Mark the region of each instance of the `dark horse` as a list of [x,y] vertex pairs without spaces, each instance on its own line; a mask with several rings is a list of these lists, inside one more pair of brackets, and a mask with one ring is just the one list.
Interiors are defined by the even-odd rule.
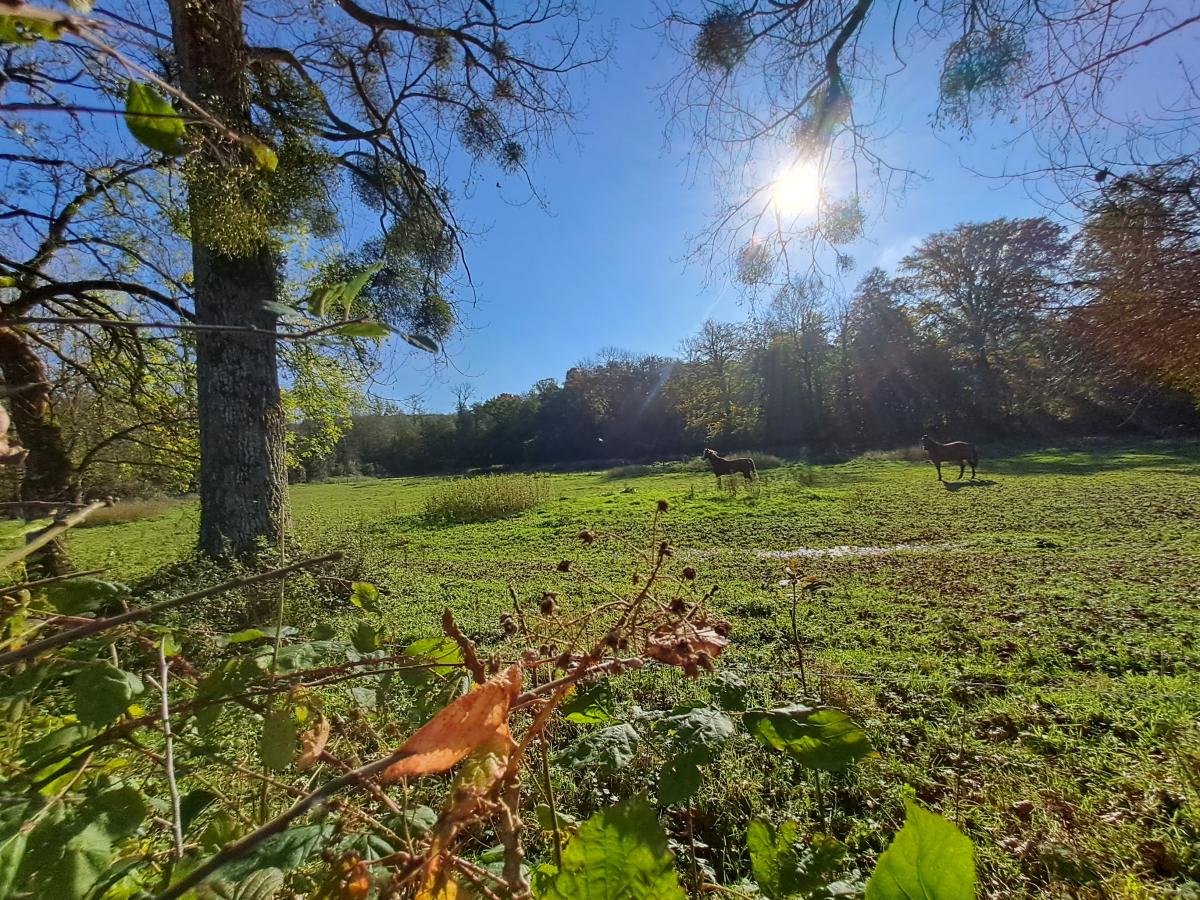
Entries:
[[756,476],[756,469],[753,460],[749,458],[724,458],[711,449],[706,448],[703,453],[703,457],[707,460],[718,479],[723,476],[740,473],[749,481]]
[[928,459],[936,467],[939,481],[942,480],[941,466],[943,462],[959,462],[960,466],[959,480],[963,479],[965,467],[968,463],[972,470],[972,480],[976,479],[976,469],[978,462],[978,454],[974,445],[964,441],[959,441],[948,443],[940,443],[932,439],[927,435],[923,435],[921,440]]

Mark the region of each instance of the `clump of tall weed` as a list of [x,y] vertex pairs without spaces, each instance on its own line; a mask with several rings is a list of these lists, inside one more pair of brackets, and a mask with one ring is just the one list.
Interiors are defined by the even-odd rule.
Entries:
[[548,499],[548,487],[544,478],[523,474],[505,474],[453,479],[441,485],[426,498],[423,511],[424,520],[435,523],[473,523],[490,521],[514,515],[535,507]]
[[860,459],[866,461],[903,461],[916,462],[925,460],[925,452],[922,446],[917,444],[886,450],[876,450],[868,451],[860,455]]
[[161,497],[119,502],[97,510],[77,527],[87,528],[129,523],[143,519],[163,516],[180,506],[183,501]]

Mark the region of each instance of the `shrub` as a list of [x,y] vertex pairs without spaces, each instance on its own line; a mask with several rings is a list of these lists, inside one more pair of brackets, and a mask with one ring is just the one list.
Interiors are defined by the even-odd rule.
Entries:
[[164,498],[123,501],[95,511],[78,527],[85,528],[128,523],[148,518],[163,516],[177,508],[181,501]]
[[548,488],[544,478],[523,474],[505,474],[453,479],[441,485],[426,498],[423,517],[428,521],[442,523],[469,523],[489,521],[514,515],[537,506],[548,498]]
[[923,447],[918,444],[887,450],[876,450],[863,453],[859,458],[865,461],[908,461],[913,462],[925,460],[925,452]]

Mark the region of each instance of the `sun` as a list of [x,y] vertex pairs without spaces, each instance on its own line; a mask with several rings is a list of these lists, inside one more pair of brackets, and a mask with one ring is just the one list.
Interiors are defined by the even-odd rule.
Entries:
[[772,184],[771,192],[772,202],[777,213],[786,217],[793,217],[815,212],[819,203],[821,188],[821,174],[816,162],[797,162],[784,169]]

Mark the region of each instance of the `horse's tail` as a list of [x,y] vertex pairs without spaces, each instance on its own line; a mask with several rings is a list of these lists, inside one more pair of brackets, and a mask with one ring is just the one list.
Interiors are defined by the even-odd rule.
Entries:
[[979,460],[978,450],[974,444],[970,444],[970,462],[973,467],[977,467]]
[[749,473],[751,478],[757,478],[757,473],[756,466],[752,458],[748,460],[749,466]]

